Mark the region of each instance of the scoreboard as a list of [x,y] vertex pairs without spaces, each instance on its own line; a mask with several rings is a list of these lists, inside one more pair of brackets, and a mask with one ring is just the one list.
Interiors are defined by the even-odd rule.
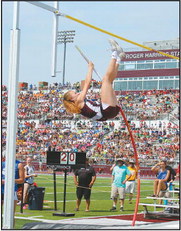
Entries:
[[73,167],[71,168],[76,168],[85,166],[86,160],[86,153],[84,152],[71,152],[63,151],[59,152],[55,151],[47,151],[47,165],[53,165],[57,167],[64,166],[64,167],[69,166]]

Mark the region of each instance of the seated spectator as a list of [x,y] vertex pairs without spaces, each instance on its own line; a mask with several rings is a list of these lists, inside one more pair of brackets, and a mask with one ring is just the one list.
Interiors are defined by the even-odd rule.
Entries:
[[170,171],[170,174],[167,182],[170,184],[172,184],[176,177],[176,173],[174,169],[170,166],[169,167],[168,162],[165,158],[164,160],[162,160],[165,164],[166,165],[166,169]]
[[164,190],[165,191],[168,187],[167,181],[168,181],[170,175],[170,171],[166,169],[166,165],[165,162],[162,161],[158,163],[154,166],[153,166],[151,170],[155,172],[157,175],[157,179],[154,180],[154,194],[151,196],[155,197],[159,197],[160,192]]

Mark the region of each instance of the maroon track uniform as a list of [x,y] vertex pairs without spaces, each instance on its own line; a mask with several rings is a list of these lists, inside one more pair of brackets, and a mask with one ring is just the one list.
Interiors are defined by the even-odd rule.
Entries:
[[80,114],[88,118],[99,121],[105,121],[109,119],[111,119],[117,116],[120,110],[119,106],[115,106],[115,107],[107,105],[108,104],[94,102],[90,100],[86,100],[84,106],[81,110],[81,112]]

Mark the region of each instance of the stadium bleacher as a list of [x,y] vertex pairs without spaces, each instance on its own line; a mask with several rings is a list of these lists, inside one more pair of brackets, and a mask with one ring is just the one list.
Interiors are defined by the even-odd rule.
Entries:
[[[33,156],[37,160],[41,158],[45,163],[45,156],[46,152],[50,146],[59,151],[66,149],[77,151],[86,151],[94,164],[111,165],[114,161],[115,154],[119,154],[126,158],[133,158],[133,151],[128,133],[120,114],[112,121],[101,122],[91,121],[86,119],[79,115],[71,115],[65,112],[62,102],[62,97],[65,90],[70,89],[79,89],[78,85],[67,84],[63,86],[59,84],[49,85],[48,90],[37,90],[36,86],[31,86],[27,91],[19,91],[18,98],[18,121],[17,144],[17,152],[21,160],[25,160],[27,155]],[[125,95],[117,95],[118,100],[130,122],[136,144],[141,166],[145,167],[149,167],[160,158],[166,158],[172,162],[176,169],[179,152],[179,92],[172,92],[172,90],[159,92],[155,91],[151,92],[129,93]],[[2,144],[4,151],[6,146],[6,134],[7,104],[8,100],[7,89],[4,85],[2,91]],[[91,88],[88,98],[98,100],[97,88]]]

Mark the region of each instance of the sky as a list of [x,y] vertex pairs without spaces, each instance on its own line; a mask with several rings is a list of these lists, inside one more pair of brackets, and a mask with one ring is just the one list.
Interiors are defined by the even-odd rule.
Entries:
[[[81,20],[122,37],[141,44],[146,41],[155,41],[175,39],[179,37],[179,1],[59,1],[59,7],[61,12]],[[38,85],[38,82],[45,81],[49,83],[62,82],[63,68],[63,56],[64,48],[63,44],[58,44],[57,50],[58,54],[57,65],[58,72],[56,77],[51,77],[52,47],[52,35],[53,13],[23,1],[20,4],[20,19],[19,28],[21,32],[20,37],[20,59],[19,82],[25,82]],[[115,39],[125,50],[130,48],[137,49],[139,47],[121,40],[120,40],[71,20],[60,16],[59,19],[59,31],[70,30],[75,30],[74,43],[68,43],[67,46],[65,72],[65,82],[75,83],[84,79],[87,71],[87,64],[75,48],[76,45],[81,48],[87,57],[94,63],[96,71],[102,76],[104,75],[111,55],[108,39]],[[2,8],[2,83],[8,86],[9,66],[10,34],[13,24],[13,1],[2,1]],[[53,7],[53,1],[42,2]],[[95,73],[92,78],[99,80]]]

